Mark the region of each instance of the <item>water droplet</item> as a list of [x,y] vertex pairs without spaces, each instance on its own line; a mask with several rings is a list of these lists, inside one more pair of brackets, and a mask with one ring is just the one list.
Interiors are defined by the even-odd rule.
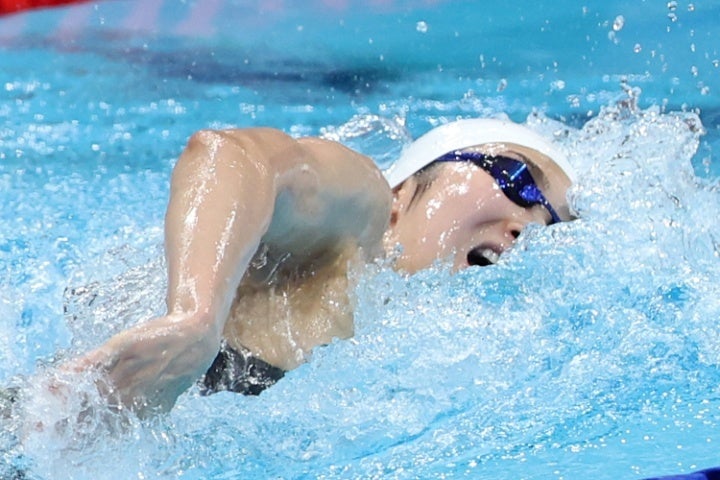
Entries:
[[677,20],[677,16],[676,14],[671,12],[671,13],[668,14],[668,18],[673,22],[676,22]]
[[706,86],[703,86],[700,91],[701,95],[709,95],[710,93],[710,87]]
[[559,91],[565,89],[566,83],[562,80],[556,80],[551,83],[551,89],[554,91]]
[[691,74],[696,77],[698,74],[698,68],[696,66],[692,66],[691,69]]
[[426,22],[424,21],[418,21],[416,25],[416,31],[420,32],[421,33],[426,33],[428,30],[428,26]]
[[620,31],[624,26],[625,20],[623,16],[622,15],[618,15],[615,19],[613,23],[613,27],[612,27],[614,31]]
[[687,8],[689,12],[693,12],[695,9],[695,5],[691,3],[689,3]]
[[673,11],[677,9],[677,5],[678,5],[677,1],[672,0],[667,3],[667,8],[671,11]]
[[638,43],[636,44],[635,44],[633,49],[634,53],[640,53],[642,50],[642,46]]

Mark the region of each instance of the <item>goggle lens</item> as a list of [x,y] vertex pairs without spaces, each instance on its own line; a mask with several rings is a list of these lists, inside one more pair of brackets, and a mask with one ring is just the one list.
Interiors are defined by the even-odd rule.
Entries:
[[535,205],[542,205],[549,213],[551,217],[550,224],[562,222],[562,220],[538,187],[529,170],[527,165],[521,161],[502,155],[487,155],[483,153],[474,151],[452,151],[436,159],[435,162],[442,162],[463,161],[470,162],[490,174],[507,198],[517,205],[523,208],[529,208]]

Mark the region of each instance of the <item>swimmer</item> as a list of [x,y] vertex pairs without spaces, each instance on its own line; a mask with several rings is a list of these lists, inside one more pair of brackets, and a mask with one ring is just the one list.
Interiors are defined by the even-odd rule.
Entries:
[[178,396],[198,381],[204,394],[227,390],[256,395],[308,359],[314,347],[353,336],[353,314],[349,299],[352,266],[388,255],[398,270],[410,274],[447,259],[455,269],[494,264],[530,223],[548,225],[573,219],[565,195],[574,175],[564,156],[551,143],[525,127],[508,121],[470,118],[438,127],[411,144],[385,177],[372,160],[335,142],[316,138],[294,139],[277,130],[261,128],[198,132],[192,136],[174,168],[165,225],[165,244],[168,272],[167,314],[117,334],[98,348],[61,366],[65,372],[99,372],[104,380],[97,387],[111,404],[133,409],[139,415],[171,409]]

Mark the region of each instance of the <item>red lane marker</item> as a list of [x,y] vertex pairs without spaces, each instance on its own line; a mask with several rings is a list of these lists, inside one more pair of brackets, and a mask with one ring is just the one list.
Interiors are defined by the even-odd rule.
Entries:
[[0,0],[0,15],[15,13],[30,9],[54,7],[57,6],[75,3],[81,3],[88,0]]

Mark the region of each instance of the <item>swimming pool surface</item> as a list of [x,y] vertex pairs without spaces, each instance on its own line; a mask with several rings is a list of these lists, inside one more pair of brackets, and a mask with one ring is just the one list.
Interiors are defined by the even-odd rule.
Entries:
[[[0,381],[15,384],[55,359],[88,349],[117,330],[163,311],[165,281],[162,254],[162,224],[171,168],[191,132],[206,127],[270,125],[296,135],[319,134],[339,139],[389,166],[404,143],[435,125],[457,118],[504,114],[554,136],[580,173],[570,197],[582,220],[546,228],[529,228],[498,265],[451,274],[441,265],[405,279],[379,263],[358,274],[356,337],[317,349],[311,361],[259,396],[184,394],[171,414],[151,420],[130,419],[113,430],[93,401],[84,422],[58,431],[31,434],[22,447],[7,426],[0,438],[0,476],[23,469],[29,479],[206,478],[407,478],[628,479],[691,471],[720,464],[720,222],[720,129],[719,1],[579,4],[568,0],[493,6],[471,1],[310,1],[301,8],[283,1],[109,1],[0,18]],[[56,418],[54,406],[30,401],[27,415]]]

